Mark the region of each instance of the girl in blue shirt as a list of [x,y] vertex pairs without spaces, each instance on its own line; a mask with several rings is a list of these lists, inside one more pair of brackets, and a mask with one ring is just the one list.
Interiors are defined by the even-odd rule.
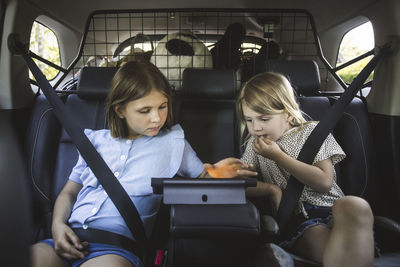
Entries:
[[[85,133],[106,162],[128,194],[138,210],[145,227],[146,235],[150,235],[162,196],[152,195],[151,177],[173,177],[177,174],[186,177],[208,177],[202,163],[184,137],[184,132],[179,125],[172,126],[171,90],[166,78],[155,66],[147,62],[128,62],[118,70],[112,82],[112,88],[107,101],[107,113],[109,130],[85,130]],[[95,229],[108,231],[132,239],[133,237],[120,214],[84,160],[80,155],[78,161],[71,173],[69,179],[57,198],[54,209],[52,227],[52,239],[45,240],[34,245],[32,249],[32,266],[115,266],[143,266],[139,258],[131,252],[116,246],[87,242],[79,239],[73,229]],[[250,171],[246,171],[250,166],[241,163],[239,159],[229,158],[216,163],[215,166],[235,164],[241,167],[240,175],[255,175]]]

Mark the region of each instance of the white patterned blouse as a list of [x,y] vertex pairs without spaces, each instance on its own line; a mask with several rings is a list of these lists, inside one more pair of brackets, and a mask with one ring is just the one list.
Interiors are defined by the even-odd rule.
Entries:
[[[278,185],[282,190],[286,187],[290,174],[290,173],[278,165],[273,161],[258,154],[253,149],[253,145],[254,137],[251,137],[246,145],[246,149],[242,157],[243,162],[253,164],[259,173],[261,173],[261,178],[263,182],[272,183]],[[278,145],[285,153],[294,158],[298,157],[300,151],[308,137],[317,124],[319,122],[307,122],[301,127],[293,127],[282,135],[276,142]],[[313,205],[324,206],[333,206],[333,203],[338,199],[344,196],[343,192],[336,183],[336,173],[333,168],[334,181],[332,187],[328,193],[317,192],[306,185],[301,195],[297,212],[303,211],[302,212],[306,218],[308,217],[301,202],[306,202]],[[340,146],[331,134],[329,134],[320,149],[313,162],[313,164],[331,158],[333,165],[334,165],[344,159],[346,155]]]

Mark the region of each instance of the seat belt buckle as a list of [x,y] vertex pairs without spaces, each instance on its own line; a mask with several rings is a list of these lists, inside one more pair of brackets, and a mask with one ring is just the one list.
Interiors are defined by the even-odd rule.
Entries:
[[168,250],[164,250],[158,249],[156,252],[154,262],[154,266],[159,266],[164,267],[166,263],[167,251]]

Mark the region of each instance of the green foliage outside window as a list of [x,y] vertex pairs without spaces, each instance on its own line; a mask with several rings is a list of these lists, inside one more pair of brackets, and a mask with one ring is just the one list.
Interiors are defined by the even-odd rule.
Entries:
[[[337,73],[343,80],[345,83],[350,84],[354,79],[361,71],[370,60],[373,56],[369,56],[345,68],[338,71]],[[373,71],[369,76],[366,81],[367,82],[371,81],[373,78]]]
[[[367,22],[349,31],[344,37],[341,43],[340,47],[336,66],[340,66],[340,65],[369,51],[374,48],[374,39],[372,26],[370,22]],[[369,56],[350,65],[338,71],[337,73],[346,83],[350,84],[353,80],[361,71],[370,60],[373,56]],[[367,78],[367,82],[373,79],[373,73]]]
[[[33,25],[30,38],[30,44],[29,49],[36,54],[57,65],[61,65],[59,48],[57,39],[54,33],[48,28],[39,23],[35,22],[34,21]],[[34,59],[35,62],[48,80],[51,80],[55,78],[60,71],[56,69],[38,60]],[[30,74],[30,78],[33,79],[31,72]]]

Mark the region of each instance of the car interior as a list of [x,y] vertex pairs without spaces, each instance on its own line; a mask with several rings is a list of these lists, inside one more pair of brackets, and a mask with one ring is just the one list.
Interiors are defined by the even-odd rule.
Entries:
[[[185,131],[185,136],[203,163],[212,163],[227,157],[240,158],[243,153],[246,128],[237,115],[236,100],[243,85],[254,75],[267,71],[281,73],[287,77],[296,91],[298,102],[306,120],[322,121],[346,92],[354,88],[357,78],[347,81],[340,72],[352,65],[375,56],[376,66],[366,82],[357,87],[357,95],[350,100],[331,132],[348,156],[335,167],[338,184],[345,194],[358,196],[368,201],[373,211],[375,242],[378,249],[373,266],[400,266],[400,105],[400,55],[399,51],[400,37],[400,2],[395,0],[316,1],[270,0],[193,1],[103,1],[0,0],[1,33],[0,112],[1,135],[0,144],[1,245],[1,253],[4,266],[30,266],[29,246],[39,240],[50,237],[54,203],[78,158],[78,149],[70,130],[58,117],[66,117],[75,124],[75,129],[107,129],[105,102],[114,75],[124,61],[145,60],[154,64],[166,77],[172,88],[174,123],[179,123]],[[150,266],[249,266],[257,247],[279,240],[279,220],[267,204],[257,199],[245,198],[245,188],[255,186],[255,180],[206,179],[202,182],[178,178],[153,180],[154,194],[161,194],[164,200],[152,235],[153,249],[161,249],[164,259]],[[348,32],[366,23],[372,23],[374,45],[343,63],[340,49]],[[63,104],[63,113],[50,101],[40,80],[31,75],[22,53],[34,60]],[[294,266],[322,266],[317,263],[290,253]],[[42,36],[51,32],[57,43],[49,51],[50,41]],[[55,46],[58,60],[51,58]],[[357,49],[350,45],[349,52]],[[182,192],[192,192],[191,197]]]

